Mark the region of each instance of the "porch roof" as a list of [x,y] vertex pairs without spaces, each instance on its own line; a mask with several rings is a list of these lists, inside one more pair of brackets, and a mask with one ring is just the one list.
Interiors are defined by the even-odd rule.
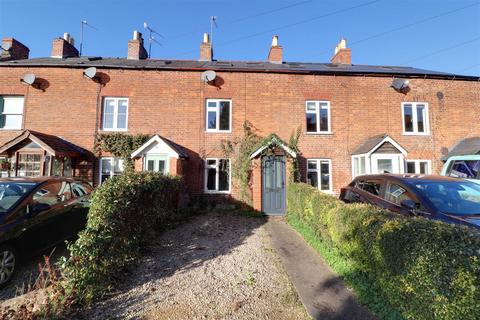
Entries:
[[480,137],[471,137],[469,138],[465,138],[457,141],[451,149],[446,156],[442,157],[442,160],[447,160],[449,157],[454,156],[471,155],[480,154]]
[[367,139],[359,145],[357,147],[352,153],[352,155],[356,155],[373,153],[385,143],[391,143],[394,147],[400,151],[400,153],[407,154],[407,150],[404,148],[387,134],[382,134],[374,136]]
[[283,149],[286,153],[290,155],[291,157],[296,158],[297,156],[296,152],[287,146],[277,135],[273,134],[265,140],[266,142],[261,145],[257,150],[253,152],[250,156],[251,159],[255,158],[261,154],[265,149],[273,145],[275,145]]
[[9,141],[0,147],[0,154],[4,154],[10,149],[22,142],[28,139],[34,142],[50,154],[57,157],[67,156],[68,157],[80,157],[85,156],[86,153],[85,150],[79,147],[68,141],[57,136],[51,135],[29,130],[25,130],[24,132],[15,138]]
[[161,149],[166,153],[173,156],[177,158],[188,158],[188,154],[184,148],[174,142],[159,135],[155,135],[137,149],[131,154],[131,158],[135,158],[140,156],[144,152],[148,150],[148,148],[154,146],[155,144],[159,144]]

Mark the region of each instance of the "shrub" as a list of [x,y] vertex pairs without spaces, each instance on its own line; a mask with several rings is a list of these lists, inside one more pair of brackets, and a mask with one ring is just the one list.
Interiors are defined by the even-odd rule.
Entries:
[[[391,306],[405,319],[480,319],[480,233],[475,229],[463,226],[452,225],[419,217],[403,217],[372,206],[360,204],[346,204],[330,196],[323,194],[306,184],[293,184],[288,187],[287,197],[288,209],[287,219],[298,221],[312,230],[318,240],[339,253],[353,268],[355,274],[363,275],[372,281],[372,290],[380,290],[382,298],[386,299],[385,304]],[[373,310],[378,312],[386,318],[390,316],[381,311],[382,306],[376,306],[369,303]],[[358,297],[367,303],[368,298]]]
[[174,217],[176,210],[177,198],[181,183],[180,179],[155,173],[139,172],[128,172],[108,180],[93,192],[86,228],[79,235],[77,241],[69,246],[70,258],[62,262],[62,272],[65,280],[64,287],[67,296],[74,295],[76,303],[85,304],[109,291],[119,273],[137,257],[142,246],[153,232],[155,227]]

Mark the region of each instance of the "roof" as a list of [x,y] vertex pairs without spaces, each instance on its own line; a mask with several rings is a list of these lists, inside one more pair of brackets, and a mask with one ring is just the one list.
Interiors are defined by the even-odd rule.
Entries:
[[11,148],[24,140],[29,139],[39,145],[45,150],[54,156],[62,156],[77,157],[84,156],[86,152],[81,148],[59,137],[29,130],[25,130],[24,132],[15,138],[9,141],[0,147],[0,154],[4,153]]
[[472,137],[463,139],[457,141],[445,157],[442,158],[442,160],[446,160],[451,157],[453,156],[457,156],[470,155],[480,154],[480,137]]
[[264,61],[236,61],[222,60],[208,61],[186,60],[171,60],[153,59],[137,60],[122,58],[87,57],[67,58],[55,58],[47,57],[45,58],[35,58],[23,60],[17,60],[0,62],[0,67],[58,67],[81,68],[95,67],[109,69],[128,69],[151,70],[180,70],[189,71],[193,70],[202,71],[206,70],[225,71],[258,72],[283,73],[306,74],[327,74],[350,75],[372,75],[381,76],[412,77],[467,80],[474,81],[480,80],[479,76],[468,76],[422,69],[412,67],[396,66],[383,66],[348,64],[316,63],[294,62],[284,62],[280,64],[272,63]]
[[369,178],[374,179],[383,178],[387,178],[399,181],[410,182],[430,182],[434,181],[459,182],[467,182],[467,180],[460,179],[451,177],[438,175],[430,175],[408,174],[392,174],[387,173],[383,174],[371,174],[358,176],[354,179],[362,179]]
[[275,145],[283,149],[286,153],[290,155],[291,157],[296,158],[297,156],[296,152],[290,148],[275,134],[271,134],[271,135],[261,142],[261,144],[258,149],[253,152],[250,156],[251,159],[255,158],[259,155],[267,148],[273,145]]
[[162,153],[167,153],[171,154],[177,158],[188,158],[188,154],[184,148],[170,140],[165,138],[158,135],[155,135],[134,151],[131,155],[132,158],[138,157],[140,154],[155,143],[159,144],[164,147]]
[[377,149],[384,143],[389,142],[401,152],[401,153],[406,154],[407,150],[405,149],[392,138],[386,134],[382,134],[374,136],[367,139],[356,148],[352,153],[352,155],[357,155],[371,153]]

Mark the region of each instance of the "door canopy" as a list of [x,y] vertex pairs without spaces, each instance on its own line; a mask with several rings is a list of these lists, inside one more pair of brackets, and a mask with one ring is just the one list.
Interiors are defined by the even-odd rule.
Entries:
[[353,151],[352,155],[365,155],[369,156],[374,153],[378,152],[379,153],[400,153],[407,156],[407,150],[404,148],[392,138],[386,134],[374,136],[369,138],[362,143]]
[[277,135],[273,134],[269,136],[260,143],[259,146],[250,156],[251,159],[255,158],[261,155],[265,150],[269,148],[276,147],[283,149],[284,152],[289,155],[293,158],[297,158],[297,153],[286,145],[286,143],[281,140]]
[[163,154],[167,155],[172,158],[188,158],[188,153],[182,147],[175,143],[169,140],[158,135],[155,135],[136,150],[131,154],[131,158],[138,158],[146,154]]

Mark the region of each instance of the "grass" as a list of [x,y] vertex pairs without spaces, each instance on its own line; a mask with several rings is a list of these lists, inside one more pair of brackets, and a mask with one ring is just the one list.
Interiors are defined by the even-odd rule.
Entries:
[[315,249],[324,259],[333,270],[340,275],[343,280],[354,290],[359,300],[381,319],[396,320],[404,319],[400,312],[390,305],[387,298],[383,293],[381,287],[372,276],[360,269],[350,260],[342,255],[333,247],[323,241],[317,236],[312,228],[304,223],[294,216],[288,216],[288,223],[303,236],[307,243]]

